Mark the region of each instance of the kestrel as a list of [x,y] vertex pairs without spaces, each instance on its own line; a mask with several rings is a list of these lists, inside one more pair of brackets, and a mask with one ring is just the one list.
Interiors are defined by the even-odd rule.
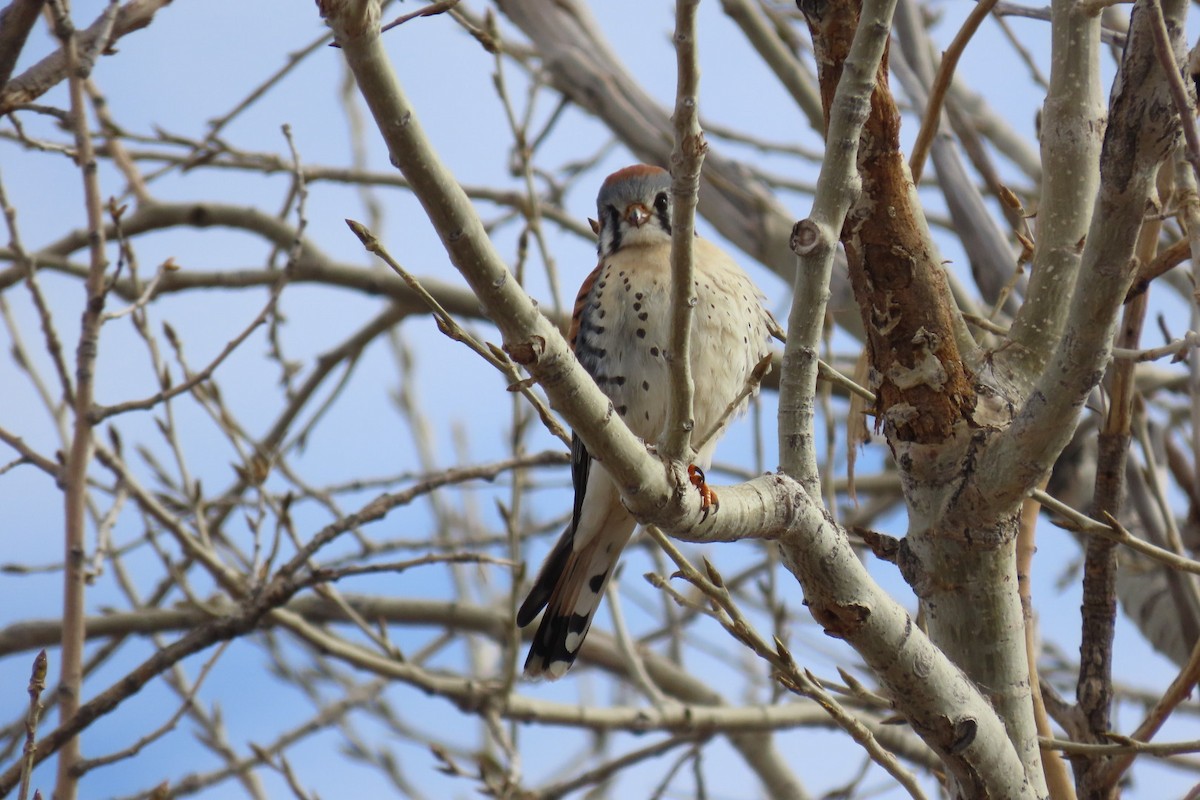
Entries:
[[[638,164],[618,171],[605,179],[597,198],[598,265],[584,281],[576,301],[568,339],[577,357],[632,432],[650,444],[660,440],[668,419],[671,268],[671,177],[663,168]],[[524,628],[546,607],[525,663],[526,677],[561,678],[575,660],[620,555],[637,525],[603,465],[593,460],[577,434],[572,441],[572,474],[575,496],[572,520],[547,558],[516,618]],[[703,482],[703,469],[709,466],[720,431],[712,431],[748,382],[755,367],[771,351],[770,338],[777,325],[762,304],[762,294],[732,258],[715,245],[698,237],[694,244],[695,304],[690,341],[694,385],[694,442],[701,443],[690,472],[705,505],[716,500]]]

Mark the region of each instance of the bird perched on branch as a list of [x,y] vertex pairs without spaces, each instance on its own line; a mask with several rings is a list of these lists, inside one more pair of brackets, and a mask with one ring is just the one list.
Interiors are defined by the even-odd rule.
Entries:
[[[597,197],[598,220],[590,221],[598,237],[599,264],[584,281],[576,301],[568,338],[575,354],[634,434],[653,445],[662,435],[668,419],[671,299],[671,177],[663,168],[635,164],[607,177]],[[522,628],[546,608],[525,663],[525,676],[559,679],[575,660],[621,552],[637,525],[602,464],[595,463],[577,433],[572,442],[572,474],[575,498],[572,520],[547,558],[516,618]],[[770,354],[769,339],[779,327],[761,304],[762,295],[745,272],[719,247],[697,237],[694,244],[694,309],[690,336],[691,366],[695,388],[693,405],[695,461],[688,471],[706,509],[715,508],[716,497],[704,482],[702,470],[710,464],[716,441],[728,421],[745,407],[757,384],[751,379],[761,361]]]

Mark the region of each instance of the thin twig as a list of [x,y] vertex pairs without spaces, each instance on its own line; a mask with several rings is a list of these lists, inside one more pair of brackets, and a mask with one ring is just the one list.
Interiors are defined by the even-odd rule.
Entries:
[[530,384],[519,373],[515,364],[501,351],[493,346],[486,347],[463,329],[437,300],[425,289],[417,278],[406,270],[395,260],[372,232],[360,223],[347,219],[346,223],[360,240],[368,251],[373,253],[398,274],[432,312],[440,330],[448,337],[464,344],[508,378],[511,391],[518,391],[531,403],[550,432],[566,444],[570,443],[570,437],[554,417],[540,397],[533,392]]
[[379,28],[381,34],[401,25],[413,19],[438,15],[455,7],[461,0],[439,0],[439,2],[432,3],[417,10],[403,15],[389,23],[383,25]]
[[1126,546],[1142,555],[1184,572],[1200,575],[1200,561],[1189,559],[1145,541],[1132,534],[1114,518],[1106,517],[1104,522],[1098,522],[1042,491],[1035,490],[1029,495],[1048,509],[1064,518],[1060,525],[1069,530],[1102,537]]
[[1067,755],[1077,756],[1126,755],[1149,755],[1155,757],[1166,757],[1188,753],[1200,752],[1200,740],[1163,743],[1151,743],[1112,733],[1107,737],[1115,742],[1111,744],[1078,742],[1047,737],[1039,737],[1039,743],[1043,749],[1060,751]]
[[996,4],[997,0],[979,0],[973,8],[954,39],[944,53],[937,74],[929,92],[929,100],[921,126],[913,146],[909,164],[913,182],[919,184],[927,156],[939,126],[944,100],[953,78],[954,71],[965,48],[984,20]]
[[727,424],[743,408],[743,401],[757,393],[762,380],[771,369],[772,355],[764,356],[747,377],[741,389],[732,401],[728,404],[710,430],[702,432],[703,436],[696,438],[694,447],[698,451],[704,448],[708,443],[721,434]]
[[[85,200],[90,244],[90,260],[86,286],[86,303],[82,317],[75,364],[74,423],[71,442],[62,476],[65,496],[63,636],[60,654],[59,717],[62,721],[74,717],[80,708],[85,609],[85,517],[87,505],[87,473],[93,446],[93,424],[90,416],[94,393],[94,376],[106,289],[105,274],[108,266],[97,164],[87,119],[84,86],[88,73],[65,0],[50,0],[55,33],[62,43],[67,68],[72,123]],[[81,756],[78,736],[65,741],[59,754],[55,798],[74,800],[79,782],[75,769]],[[108,29],[116,15],[118,3],[111,0],[106,10]]]
[[45,688],[45,682],[48,666],[48,658],[44,648],[34,658],[28,689],[30,700],[25,719],[25,742],[23,750],[18,800],[27,800],[36,749],[36,736],[39,719],[43,709],[40,698]]
[[627,661],[633,681],[642,691],[656,708],[661,708],[667,700],[649,676],[635,643],[626,626],[617,588],[617,581],[614,577],[606,588],[606,595],[613,624],[615,638],[622,655]]
[[789,690],[802,696],[815,700],[837,725],[847,732],[866,752],[869,757],[889,774],[916,799],[921,800],[925,797],[914,776],[900,765],[893,754],[882,747],[868,727],[841,705],[808,670],[800,670],[782,641],[776,639],[771,647],[759,636],[751,622],[744,616],[734,601],[721,575],[708,560],[704,560],[705,573],[701,573],[661,532],[651,526],[646,529],[680,569],[679,575],[696,587],[709,598],[714,616],[731,635],[769,663],[775,670],[773,677]]
[[174,729],[183,715],[189,711],[202,684],[217,662],[227,649],[229,642],[222,642],[216,649],[212,656],[204,663],[196,680],[178,708],[161,726],[140,738],[133,744],[119,751],[101,757],[79,761],[76,772],[81,776],[93,769],[109,765],[135,756],[144,748]]
[[[535,151],[536,142],[530,142],[528,134],[528,119],[522,121],[518,119],[510,97],[503,67],[504,63],[503,52],[498,48],[495,54],[494,83],[515,141],[514,150],[515,166],[524,183],[526,201],[520,210],[526,221],[526,231],[532,234],[537,245],[545,271],[555,312],[561,316],[564,311],[556,261],[542,225],[542,202],[536,190],[532,158]],[[530,89],[530,100],[527,107],[527,116],[532,114],[534,107],[533,97],[537,87],[536,82]],[[495,39],[499,39],[499,32],[494,25],[488,33]],[[518,269],[518,276],[523,282],[524,278]],[[524,233],[519,241],[524,244]]]
[[540,800],[556,800],[584,787],[602,784],[614,776],[618,775],[629,766],[660,756],[679,746],[706,741],[708,737],[704,735],[683,734],[669,737],[663,740],[612,759],[582,773],[544,787],[533,796]]
[[151,396],[137,400],[130,400],[108,406],[96,405],[92,412],[92,420],[97,424],[111,417],[132,411],[147,410],[176,397],[190,392],[198,386],[210,380],[217,369],[252,333],[265,323],[276,307],[279,297],[286,282],[286,276],[281,272],[272,288],[266,303],[259,313],[248,325],[224,346],[220,353],[200,371],[191,374],[183,381],[163,389]]

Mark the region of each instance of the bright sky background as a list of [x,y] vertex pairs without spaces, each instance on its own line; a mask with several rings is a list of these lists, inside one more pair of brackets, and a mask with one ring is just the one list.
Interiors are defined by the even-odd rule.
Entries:
[[[323,33],[314,4],[269,0],[177,0],[159,13],[151,27],[120,40],[118,57],[100,59],[94,72],[118,122],[130,131],[152,136],[156,128],[200,139],[209,120],[224,114],[298,49]],[[409,23],[386,36],[395,69],[441,155],[462,182],[517,187],[507,168],[511,139],[492,85],[493,59],[446,17]],[[404,425],[388,396],[399,383],[386,349],[377,343],[364,357],[349,388],[302,458],[310,477],[326,481],[395,473],[417,467]],[[454,426],[468,426],[470,458],[479,461],[503,455],[510,408],[502,382],[425,321],[402,327],[417,359],[416,387],[432,420],[439,457],[451,463]],[[280,126],[289,123],[302,160],[313,165],[349,165],[348,132],[337,98],[345,73],[340,52],[324,47],[223,132],[240,149],[288,154]],[[712,0],[701,5],[702,117],[771,139],[818,147],[821,143]],[[80,177],[74,166],[57,154],[31,154],[0,140],[0,171],[28,248],[41,247],[68,227],[84,225]],[[305,717],[309,707],[288,691],[252,679],[267,663],[254,646],[234,646],[209,679],[207,696],[219,698],[231,743],[265,742],[281,728],[278,720]],[[621,0],[593,5],[606,35],[631,72],[666,106],[674,99],[673,4]],[[0,564],[40,565],[61,560],[61,496],[43,475],[22,467],[0,477],[5,526],[0,533]],[[286,289],[284,341],[290,357],[307,361],[343,338],[381,307],[379,300],[310,285]],[[155,318],[175,325],[193,364],[204,364],[259,311],[264,291],[213,292],[156,302]],[[989,23],[962,59],[958,74],[1005,112],[1016,130],[1031,136],[1040,97],[1027,81],[1028,72]],[[137,240],[144,274],[170,256],[184,269],[260,268],[268,250],[248,235],[211,230],[174,230]],[[1078,581],[1056,583],[1080,553],[1067,534],[1043,525],[1034,575],[1035,602],[1044,602],[1043,635],[1073,656],[1078,648]],[[381,238],[414,273],[462,285],[415,201],[397,190],[378,190],[385,204]],[[199,169],[152,184],[151,191],[163,200],[201,200],[279,208],[290,179]],[[318,183],[310,188],[307,236],[339,261],[369,263],[342,219],[367,217],[355,189]],[[278,375],[262,373],[265,339],[257,334],[218,374],[226,395],[249,429],[261,432],[271,420],[275,405],[255,405],[262,392],[275,396]],[[368,770],[345,770],[334,736],[320,736],[305,745],[294,760],[305,783],[325,797],[370,796],[388,791]],[[127,325],[111,324],[102,338],[98,399],[109,404],[153,391],[140,346]],[[45,453],[57,448],[51,425],[12,359],[0,358],[0,421]],[[83,739],[88,756],[124,745],[164,720],[175,707],[168,693],[151,689],[128,702],[119,719],[98,724]],[[0,625],[61,614],[58,575],[0,575]],[[795,754],[795,769],[816,796],[853,778],[858,761],[829,761],[822,747],[828,733],[781,734],[778,747]],[[1162,689],[1176,672],[1122,619],[1118,629],[1116,673],[1147,689]],[[473,741],[476,725],[446,702],[400,687],[388,693],[393,703],[451,741]],[[592,155],[609,137],[599,125],[571,109],[541,152],[545,164],[555,165]],[[836,677],[836,663],[855,663],[837,643],[820,635],[801,608],[801,592],[792,586],[789,603],[798,613],[796,656],[821,675]],[[717,743],[703,760],[713,798],[756,797],[759,788],[727,746]],[[748,422],[725,441],[716,460],[755,470],[774,468],[773,397],[763,397],[766,453],[757,465]],[[595,259],[592,243],[560,234],[552,239],[567,303]],[[431,796],[473,797],[470,784],[439,775],[427,750],[401,751],[405,767]],[[0,720],[14,719],[25,706],[29,661],[24,655],[0,661]],[[189,448],[191,466],[210,489],[230,483],[234,456],[223,441],[205,449],[200,439]],[[185,721],[175,734],[152,747],[163,776],[203,767]],[[1127,798],[1179,797],[1192,785],[1193,775],[1144,765]],[[63,340],[73,351],[81,296],[80,284],[45,274]],[[89,776],[82,797],[118,796],[149,787],[148,777],[120,764]],[[345,589],[445,596],[441,572],[369,579]],[[529,729],[522,739],[525,770],[538,776],[537,747],[562,748],[583,740],[554,729]],[[1048,24],[1012,19],[1026,46],[1048,73]],[[742,258],[781,319],[786,317],[788,290],[776,276]],[[651,592],[639,579],[651,563],[639,553],[625,566],[626,614]],[[411,508],[385,522],[388,536],[421,536],[428,509]],[[29,346],[40,350],[38,327],[26,293],[7,292]],[[566,471],[551,473],[540,520],[567,511]],[[940,1],[939,43],[948,43],[971,5]],[[104,687],[149,651],[146,643],[100,671],[87,687]],[[166,453],[149,414],[122,422],[162,457]],[[872,564],[874,575],[912,609],[911,592],[889,565]],[[727,574],[755,557],[747,545],[711,550]],[[32,37],[17,73],[54,47],[41,28]],[[580,220],[593,213],[594,185],[569,196],[569,209]],[[1161,733],[1163,740],[1200,739],[1194,715]],[[596,179],[634,159],[619,148],[607,154]],[[120,192],[125,182],[106,164],[100,174],[104,195]],[[386,153],[372,131],[369,167],[389,170]],[[88,25],[102,4],[76,1],[77,25]],[[568,698],[572,690],[562,684],[523,689],[539,696]],[[509,225],[495,236],[502,255],[513,256],[515,229]],[[393,631],[401,648],[419,646],[427,631]],[[804,197],[780,196],[798,220],[808,212]],[[523,76],[509,64],[505,74],[523,103]],[[45,121],[23,114],[22,121],[33,136],[49,130]],[[776,158],[770,165],[810,180],[815,175]],[[965,267],[963,254],[943,240],[943,256]],[[88,598],[92,611],[105,607],[103,583]],[[1140,713],[1123,708],[1119,729],[1131,729]],[[131,516],[118,532],[136,538],[141,524]],[[65,107],[65,90],[59,86],[43,101]],[[530,290],[551,306],[544,282],[534,278]],[[36,772],[44,792],[52,786],[52,768]],[[181,428],[206,431],[204,419],[180,420]],[[480,514],[493,522],[491,500],[479,497]],[[1160,309],[1183,326],[1182,306]],[[539,561],[548,542],[530,546],[529,559]],[[746,154],[711,136],[715,150]],[[886,532],[903,534],[903,520],[891,518]],[[286,788],[267,777],[273,796],[285,796]],[[234,796],[233,784],[202,797]],[[553,108],[543,97],[538,113],[544,118]],[[926,191],[931,209],[940,210],[939,198]],[[367,724],[363,736],[386,736]],[[906,119],[906,142],[916,128]],[[201,661],[186,662],[193,676]]]

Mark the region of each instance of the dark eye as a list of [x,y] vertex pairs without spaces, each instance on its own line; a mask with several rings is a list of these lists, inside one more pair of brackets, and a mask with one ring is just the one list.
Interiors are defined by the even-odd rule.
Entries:
[[664,212],[668,209],[669,201],[667,193],[661,192],[656,197],[654,201],[654,206],[657,211]]

